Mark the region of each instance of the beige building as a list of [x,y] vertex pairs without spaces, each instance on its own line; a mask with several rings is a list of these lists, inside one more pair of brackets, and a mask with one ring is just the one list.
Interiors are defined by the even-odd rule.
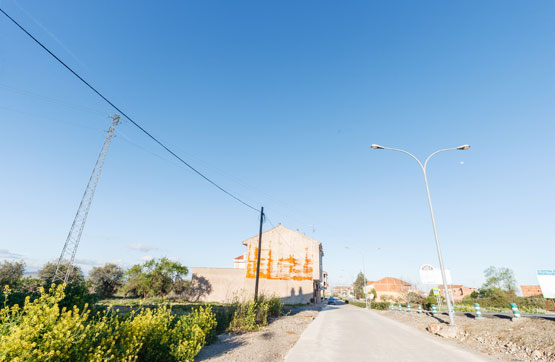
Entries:
[[538,295],[542,295],[542,291],[540,285],[521,285],[520,287],[522,292],[522,296],[525,297],[533,296]]
[[[462,301],[464,297],[470,296],[473,292],[477,292],[477,288],[467,287],[463,285],[448,285],[448,290],[450,291],[450,295],[452,298],[453,302],[458,302]],[[438,285],[438,288],[440,293],[442,297],[446,297],[445,296],[443,285]]]
[[376,281],[367,281],[367,283],[369,290],[375,289],[376,291],[378,301],[405,301],[409,293],[414,293],[421,294],[420,290],[417,290],[415,286],[410,283],[396,278],[390,277],[386,277]]
[[333,291],[333,295],[340,297],[345,297],[349,296],[353,294],[353,287],[351,286],[334,286]]
[[[326,283],[322,266],[323,251],[321,243],[308,237],[304,234],[287,228],[278,223],[278,226],[262,233],[262,241],[259,278],[259,294],[279,297],[287,304],[318,302],[322,298]],[[230,302],[236,299],[243,299],[252,298],[254,293],[258,251],[258,234],[242,242],[246,249],[243,254],[235,258],[233,262],[234,268],[193,268],[192,286],[195,299],[200,301],[223,302]]]

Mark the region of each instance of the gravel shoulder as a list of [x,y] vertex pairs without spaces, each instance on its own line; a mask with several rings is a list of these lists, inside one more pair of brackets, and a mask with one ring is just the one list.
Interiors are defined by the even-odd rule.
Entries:
[[[473,317],[463,316],[455,316],[455,322],[459,330],[455,338],[445,338],[445,340],[463,347],[486,354],[500,361],[555,361],[555,322],[550,320],[542,319],[523,318],[513,321],[509,318],[482,318],[478,320]],[[431,316],[433,315],[391,311],[379,311],[380,314],[412,326],[420,330],[427,330],[430,324],[438,324],[442,326],[447,326],[449,316],[445,315]],[[444,337],[435,336],[439,339]]]
[[195,359],[195,362],[226,362],[261,361],[265,362],[282,361],[287,353],[297,341],[304,330],[314,319],[317,315],[321,307],[300,307],[292,309],[288,314],[272,321],[264,328],[258,331],[241,334],[232,334],[226,333],[219,335],[214,343],[204,347]]

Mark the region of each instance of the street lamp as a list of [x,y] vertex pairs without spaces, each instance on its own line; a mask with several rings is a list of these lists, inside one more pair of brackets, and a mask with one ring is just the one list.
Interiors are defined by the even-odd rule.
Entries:
[[[354,250],[358,251],[361,255],[362,259],[363,272],[364,280],[364,286],[363,291],[365,294],[365,299],[366,307],[368,310],[368,299],[366,295],[367,283],[365,268],[364,255],[361,250],[350,248],[352,247],[346,246],[344,247],[347,249]],[[353,289],[353,295],[354,293],[354,287]]]
[[405,153],[417,161],[423,172],[427,194],[430,211],[438,256],[441,270],[442,278],[445,294],[450,322],[451,325],[455,325],[454,316],[454,312],[448,291],[447,282],[439,240],[435,221],[432,203],[429,188],[427,176],[427,166],[430,159],[435,155],[441,152],[455,150],[468,150],[471,146],[467,144],[458,147],[443,149],[434,152],[427,157],[424,164],[416,157],[407,151],[400,149],[386,147],[372,143],[371,148],[377,150],[391,150]]

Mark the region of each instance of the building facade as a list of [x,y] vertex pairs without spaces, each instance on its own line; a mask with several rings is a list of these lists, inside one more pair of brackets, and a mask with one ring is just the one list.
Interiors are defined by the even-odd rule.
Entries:
[[333,294],[334,296],[343,297],[348,297],[353,295],[353,287],[351,286],[334,286],[333,289]]
[[376,281],[367,281],[368,288],[369,290],[374,289],[376,290],[376,300],[381,301],[406,301],[408,294],[412,292],[420,294],[422,293],[411,283],[396,278],[390,277],[386,277]]
[[521,285],[520,287],[522,292],[522,296],[525,297],[533,296],[538,295],[542,295],[542,290],[540,286],[541,285]]
[[[259,276],[259,293],[268,296],[277,296],[285,303],[295,304],[302,303],[319,302],[323,296],[326,282],[322,265],[324,253],[321,243],[308,237],[304,234],[287,228],[278,223],[278,226],[262,233],[262,241]],[[258,234],[242,242],[246,249],[243,254],[234,259],[234,268],[193,268],[193,274],[192,285],[205,285],[205,294],[198,297],[198,301],[225,302],[251,298],[254,294],[258,254]]]
[[[467,287],[463,285],[448,285],[448,289],[451,293],[449,294],[454,302],[460,302],[464,298],[471,295],[473,292],[477,292],[477,288]],[[441,296],[445,298],[445,295],[443,285],[439,285],[438,288],[441,295]]]

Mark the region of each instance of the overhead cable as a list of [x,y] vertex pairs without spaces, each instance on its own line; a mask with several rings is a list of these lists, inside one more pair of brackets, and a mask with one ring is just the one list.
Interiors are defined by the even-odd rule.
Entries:
[[259,209],[247,203],[222,187],[195,168],[184,160],[160,141],[136,122],[89,83],[38,40],[22,26],[1,8],[0,11],[33,40],[68,70],[83,83],[116,110],[128,120],[145,134],[168,152],[202,178],[226,194],[242,204],[259,213]]

